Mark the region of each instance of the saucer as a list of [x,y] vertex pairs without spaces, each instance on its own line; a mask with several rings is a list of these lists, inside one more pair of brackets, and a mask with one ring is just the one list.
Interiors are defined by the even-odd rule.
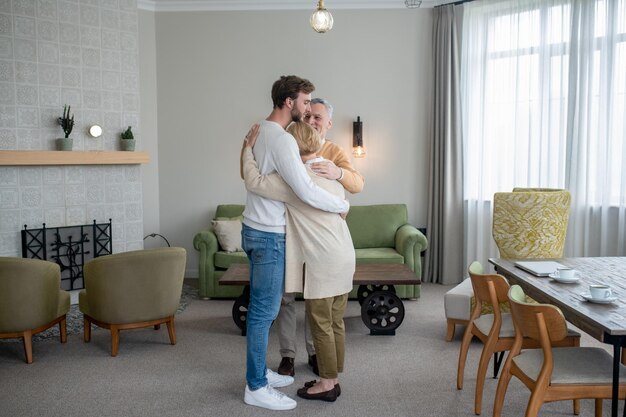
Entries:
[[552,277],[553,280],[560,283],[575,283],[579,281],[581,279],[578,277],[570,278],[566,279],[557,277]]
[[604,304],[608,304],[613,302],[617,300],[617,297],[613,296],[605,299],[593,299],[589,293],[584,293],[580,295],[586,300],[593,303]]
[[579,277],[577,273],[573,278],[564,278],[560,277],[554,273],[547,275],[554,280],[561,283],[574,283],[580,280],[580,275]]

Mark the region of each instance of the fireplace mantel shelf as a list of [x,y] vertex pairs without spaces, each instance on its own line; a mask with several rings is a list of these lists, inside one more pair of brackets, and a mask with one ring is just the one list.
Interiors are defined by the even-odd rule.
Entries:
[[19,151],[11,150],[2,150],[0,153],[0,166],[34,166],[57,165],[116,165],[145,164],[151,161],[147,152],[111,151],[43,151],[23,150]]

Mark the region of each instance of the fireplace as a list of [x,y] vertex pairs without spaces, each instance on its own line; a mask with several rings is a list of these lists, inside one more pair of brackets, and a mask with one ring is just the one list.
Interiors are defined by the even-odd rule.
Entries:
[[108,223],[97,223],[94,219],[92,224],[47,228],[45,222],[42,228],[28,229],[26,224],[21,232],[22,257],[46,260],[57,263],[61,270],[61,288],[67,290],[74,290],[84,288],[83,271],[83,265],[91,259],[112,253],[112,222],[110,218]]

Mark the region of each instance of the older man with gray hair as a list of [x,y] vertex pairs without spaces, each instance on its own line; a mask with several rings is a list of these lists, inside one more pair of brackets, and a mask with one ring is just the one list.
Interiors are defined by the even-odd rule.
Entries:
[[[322,143],[322,147],[317,155],[323,157],[323,161],[311,164],[312,170],[322,177],[340,182],[345,189],[351,193],[358,193],[362,191],[364,184],[364,177],[358,173],[351,163],[348,155],[343,148],[328,140],[326,136],[332,125],[333,106],[326,100],[322,98],[315,98],[310,101],[311,111],[305,114],[304,121],[308,123],[319,133]],[[294,361],[296,354],[296,322],[295,293],[285,293],[282,298],[280,311],[275,323],[277,327],[279,338],[280,352],[282,359],[277,371],[281,375],[295,376]],[[305,338],[309,364],[315,374],[319,375],[315,350],[311,334],[305,318]]]

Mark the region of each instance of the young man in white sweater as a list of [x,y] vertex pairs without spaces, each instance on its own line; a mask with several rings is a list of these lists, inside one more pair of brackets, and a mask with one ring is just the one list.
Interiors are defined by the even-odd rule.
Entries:
[[[243,214],[242,243],[250,263],[250,301],[248,307],[247,321],[246,386],[244,396],[244,403],[273,410],[288,410],[296,407],[296,402],[273,388],[288,386],[295,381],[292,377],[279,375],[266,367],[266,357],[269,331],[272,321],[277,317],[284,288],[285,268],[285,203],[271,200],[247,191],[246,206]],[[325,211],[345,214],[349,208],[348,202],[322,189],[314,184],[301,162],[297,145],[294,138],[284,130],[290,122],[301,120],[306,112],[310,110],[311,93],[315,88],[309,81],[296,76],[281,76],[272,87],[273,110],[265,120],[253,128],[259,132],[253,152],[261,173],[265,175],[277,172],[303,202]]]

